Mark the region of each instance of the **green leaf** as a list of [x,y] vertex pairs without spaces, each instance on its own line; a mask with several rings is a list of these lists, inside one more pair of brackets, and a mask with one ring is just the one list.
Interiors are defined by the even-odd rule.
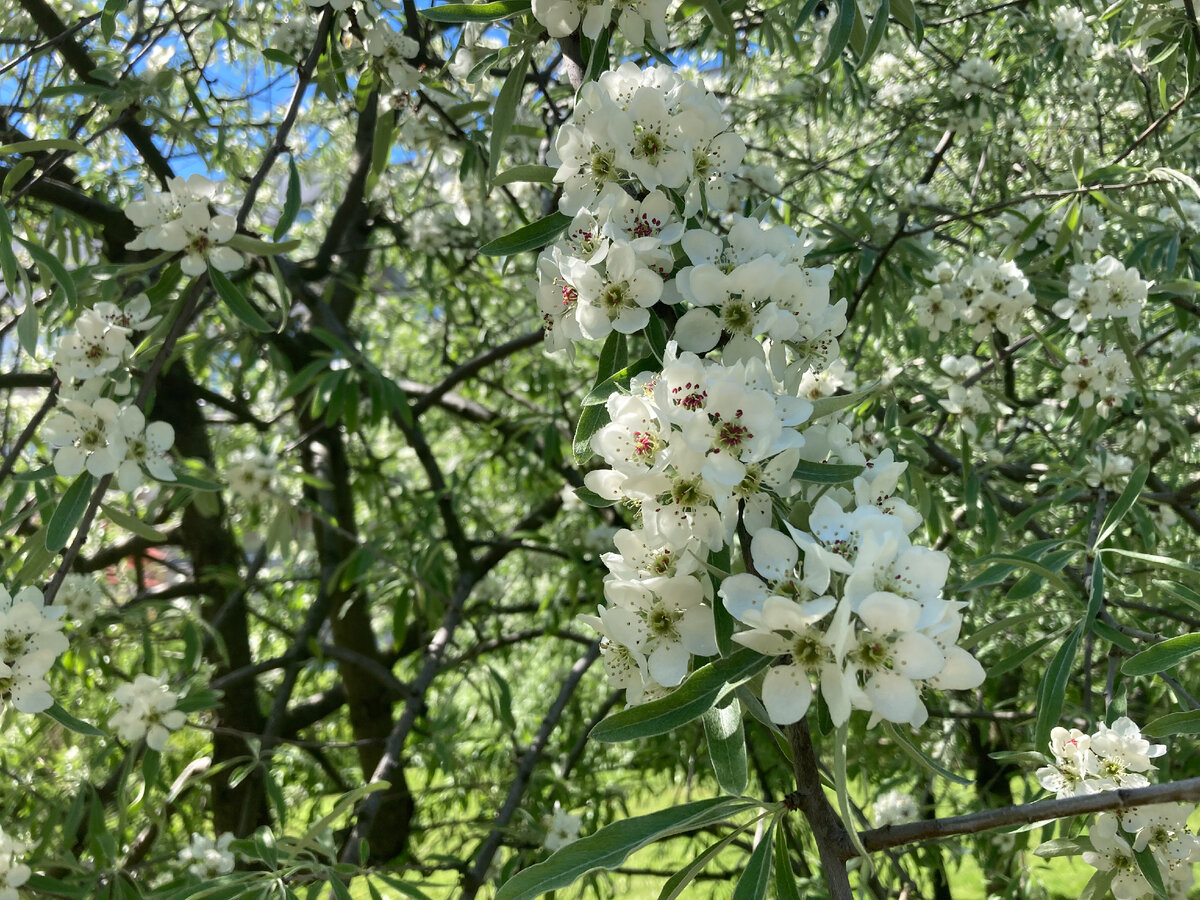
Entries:
[[37,354],[37,347],[40,330],[38,309],[32,301],[26,301],[25,308],[17,318],[17,331],[19,345],[29,357],[34,358]]
[[886,31],[890,14],[890,5],[889,0],[881,0],[872,18],[870,27],[867,33],[864,47],[856,62],[856,67],[860,70],[875,52],[879,45]]
[[525,183],[554,184],[554,176],[557,171],[556,167],[545,165],[528,164],[516,166],[496,175],[491,182],[493,186],[501,186],[513,183]]
[[582,402],[582,406],[604,405],[611,394],[620,389],[627,387],[632,377],[639,374],[652,371],[658,371],[661,365],[660,361],[652,356],[648,356],[614,373],[594,386]]
[[271,62],[290,68],[298,68],[299,62],[293,57],[284,51],[277,48],[264,48],[261,53],[265,59]]
[[235,284],[222,273],[210,265],[208,271],[209,277],[219,295],[236,317],[246,325],[256,332],[272,331],[271,327],[253,307]]
[[21,239],[20,243],[27,249],[34,260],[50,274],[61,289],[71,307],[79,307],[79,300],[78,293],[74,279],[70,273],[54,255],[41,246],[33,242]]
[[849,42],[853,30],[858,18],[857,0],[837,0],[837,17],[827,37],[827,44],[825,51],[816,67],[816,73],[830,67],[838,59]]
[[1155,586],[1168,595],[1184,602],[1200,613],[1200,593],[1181,584],[1165,580],[1157,579],[1153,581]]
[[790,848],[788,847],[786,829],[782,827],[777,827],[775,835],[776,844],[774,874],[775,896],[777,900],[802,900],[792,869],[790,861]]
[[1102,546],[1110,535],[1114,532],[1125,515],[1138,499],[1148,477],[1150,469],[1150,461],[1144,461],[1132,472],[1126,485],[1118,499],[1109,510],[1106,516],[1096,539],[1096,546]]
[[208,492],[217,492],[223,490],[223,485],[217,482],[204,478],[199,477],[186,472],[176,471],[176,479],[174,484],[199,491]]
[[526,50],[519,57],[510,70],[498,93],[494,110],[491,119],[491,130],[489,143],[487,179],[490,184],[496,173],[504,143],[510,133],[524,89],[525,77],[529,67],[530,51]]
[[1200,633],[1193,633],[1170,638],[1147,649],[1126,660],[1121,667],[1121,672],[1128,676],[1140,676],[1158,673],[1173,667],[1189,656],[1200,650]]
[[[968,564],[973,567],[985,564],[999,564],[1026,569],[1040,576],[1053,584],[1066,594],[1070,596],[1077,596],[1075,589],[1068,585],[1063,578],[1047,566],[1025,556],[1014,554],[991,554],[972,561]],[[980,577],[968,582],[956,589],[961,592],[990,584],[996,583],[1004,577],[990,581],[982,581],[983,576],[990,574],[985,571]]]
[[816,463],[802,460],[797,464],[792,477],[810,483],[823,484],[838,484],[848,482],[863,474],[863,466]]
[[72,532],[83,516],[88,505],[95,480],[91,474],[86,472],[81,473],[64,494],[48,523],[46,534],[46,549],[52,552],[60,551],[66,547]]
[[1114,869],[1097,871],[1087,883],[1080,895],[1079,900],[1100,900],[1110,896],[1109,891],[1113,879],[1118,872]]
[[1031,621],[1044,619],[1044,612],[1037,611],[1004,618],[977,630],[968,636],[959,640],[958,645],[964,649],[969,650],[973,647],[986,642],[996,635],[1014,632],[1019,626]]
[[1172,558],[1112,547],[1106,547],[1100,549],[1100,553],[1108,553],[1122,556],[1165,568],[1186,572],[1196,575],[1200,575],[1200,569],[1189,564]]
[[767,888],[770,881],[772,855],[775,845],[773,838],[778,818],[775,818],[765,831],[751,855],[743,872],[738,881],[732,896],[732,900],[763,900],[766,896]]
[[1151,888],[1156,900],[1169,900],[1169,898],[1159,866],[1151,848],[1147,846],[1140,851],[1134,850],[1134,856],[1139,869]]
[[699,717],[712,707],[727,684],[739,682],[766,668],[772,659],[744,647],[731,655],[702,666],[669,695],[649,703],[625,709],[606,718],[593,729],[590,737],[601,742],[612,743],[648,737],[668,732]]
[[522,14],[531,8],[531,0],[497,0],[497,2],[474,4],[447,4],[418,11],[421,16],[433,21],[452,24],[474,22],[491,22],[510,18]]
[[12,249],[12,243],[15,237],[11,221],[6,207],[0,203],[0,276],[3,280],[9,294],[17,294],[17,286],[27,283],[25,274]]
[[75,153],[91,154],[88,148],[75,140],[56,138],[46,139],[21,141],[8,144],[0,145],[0,155],[10,155],[23,154],[56,150],[65,150]]
[[349,811],[362,798],[370,794],[390,788],[390,784],[385,781],[378,781],[362,785],[339,797],[330,812],[319,819],[310,826],[301,840],[305,843],[310,843],[323,834],[332,824]]
[[38,161],[33,157],[28,156],[23,158],[8,170],[0,187],[0,196],[8,196],[11,192],[34,167]]
[[710,847],[702,854],[674,875],[665,883],[659,895],[658,900],[675,900],[711,861],[759,819],[755,819],[739,828],[734,830],[719,842]]
[[598,370],[595,385],[599,386],[607,381],[617,373],[628,366],[628,349],[626,335],[616,331],[612,331],[606,340],[601,350],[598,362]]
[[871,398],[878,388],[880,382],[876,381],[853,393],[818,398],[812,402],[813,410],[809,421],[814,421],[846,408],[857,405]]
[[135,534],[154,542],[167,541],[167,536],[139,518],[124,512],[106,503],[102,503],[101,508],[108,519],[115,524]]
[[996,663],[987,667],[988,678],[995,678],[1019,667],[1029,658],[1035,654],[1052,641],[1061,636],[1062,630],[1053,634],[1041,638],[1003,658]]
[[1053,658],[1044,675],[1040,685],[1036,704],[1037,718],[1034,746],[1039,749],[1049,744],[1051,730],[1059,724],[1064,703],[1066,687],[1075,655],[1081,629],[1076,627],[1070,633]]
[[479,251],[482,255],[495,256],[508,256],[527,251],[540,249],[555,240],[570,224],[571,218],[557,211],[548,216],[485,244]]
[[915,42],[919,44],[923,37],[923,24],[916,10],[912,0],[891,0],[891,11],[893,16],[899,24],[911,33]]
[[574,492],[577,497],[588,506],[595,508],[607,508],[615,505],[616,501],[605,498],[585,486],[574,487]]
[[1161,716],[1153,720],[1142,728],[1142,734],[1157,737],[1165,737],[1180,734],[1195,734],[1200,733],[1200,710],[1187,710]]
[[590,443],[592,436],[610,421],[610,417],[606,407],[602,405],[584,406],[577,425],[573,441],[573,453],[577,463],[582,464],[594,454]]
[[611,869],[617,867],[633,852],[661,838],[677,833],[690,831],[721,821],[758,805],[754,802],[723,797],[697,801],[646,815],[613,823],[560,849],[544,861],[519,872],[502,885],[495,896],[495,900],[531,900],[548,892],[569,886],[589,872],[599,869]]
[[89,723],[75,717],[62,708],[57,702],[45,710],[44,714],[72,732],[91,737],[104,737],[105,733]]
[[711,22],[719,29],[731,46],[736,46],[736,32],[732,21],[721,4],[720,0],[698,0],[699,4],[704,10]]
[[372,143],[371,161],[367,180],[368,190],[372,190],[377,183],[378,179],[387,168],[391,160],[392,149],[394,145],[397,122],[396,115],[391,111],[380,113],[377,117]]
[[1078,855],[1093,848],[1087,840],[1071,838],[1059,838],[1043,842],[1034,850],[1034,854],[1041,858],[1054,858],[1064,856]]
[[736,698],[730,697],[725,705],[715,706],[705,712],[702,718],[709,754],[719,786],[724,793],[733,796],[740,796],[745,793],[748,783],[748,770],[746,744],[741,707]]
[[258,256],[271,256],[289,252],[300,246],[300,240],[296,239],[280,242],[270,242],[257,239],[249,235],[239,233],[234,235],[227,243],[230,248]]
[[972,782],[948,769],[926,754],[918,747],[901,731],[889,722],[885,721],[881,723],[884,730],[895,744],[909,756],[916,763],[930,772],[960,785],[969,786]]

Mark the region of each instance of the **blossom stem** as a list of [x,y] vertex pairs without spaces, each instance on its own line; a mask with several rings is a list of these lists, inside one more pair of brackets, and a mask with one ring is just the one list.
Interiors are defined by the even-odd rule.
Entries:
[[831,900],[852,900],[853,896],[845,863],[856,854],[845,827],[826,797],[822,785],[818,762],[807,721],[803,718],[785,728],[792,753],[797,789],[789,798],[804,815],[809,824],[819,852],[821,867]]

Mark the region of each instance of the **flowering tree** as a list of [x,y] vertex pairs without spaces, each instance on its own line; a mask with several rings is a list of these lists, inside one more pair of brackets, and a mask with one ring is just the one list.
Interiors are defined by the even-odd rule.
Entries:
[[0,34],[0,218],[3,580],[0,584],[0,690],[5,768],[0,897],[535,897],[553,891],[642,897],[1187,897],[1200,847],[1188,820],[1200,798],[1194,653],[1200,650],[1200,484],[1194,472],[1200,417],[1200,192],[1195,118],[1200,31],[1194,2],[998,3],[499,0],[490,3],[18,0]]

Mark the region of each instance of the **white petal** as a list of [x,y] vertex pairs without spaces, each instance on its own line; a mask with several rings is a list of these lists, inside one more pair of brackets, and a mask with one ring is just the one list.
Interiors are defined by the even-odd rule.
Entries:
[[802,667],[794,665],[773,667],[765,675],[762,687],[762,700],[772,721],[781,725],[791,724],[800,720],[808,710],[812,697],[812,688],[807,674]]

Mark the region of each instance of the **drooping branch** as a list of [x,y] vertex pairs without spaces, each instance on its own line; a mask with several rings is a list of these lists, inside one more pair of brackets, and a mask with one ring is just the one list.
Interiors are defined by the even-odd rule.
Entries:
[[1200,802],[1200,777],[1133,789],[1124,789],[1068,798],[1048,800],[982,811],[977,813],[883,827],[860,832],[860,839],[869,852],[940,838],[970,834],[1011,826],[1031,824],[1082,815],[1128,809],[1152,804],[1174,802]]

